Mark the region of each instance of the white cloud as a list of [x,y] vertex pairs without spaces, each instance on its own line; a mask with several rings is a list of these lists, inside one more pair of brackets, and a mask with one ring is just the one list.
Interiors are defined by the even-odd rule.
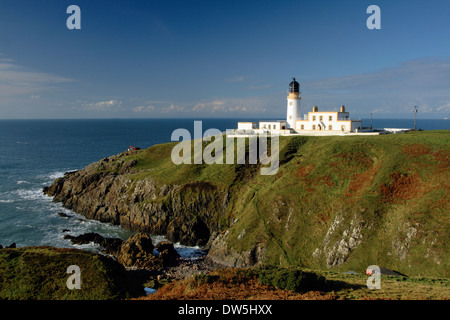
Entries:
[[177,113],[183,112],[185,111],[185,107],[180,105],[176,106],[172,103],[171,105],[167,107],[163,107],[161,111],[164,113]]
[[53,89],[60,84],[69,82],[73,80],[46,73],[29,70],[13,62],[13,60],[4,58],[0,58],[0,95],[5,99],[20,96],[37,97],[39,93]]
[[60,111],[54,108],[55,102],[52,98],[60,94],[73,80],[48,73],[29,69],[22,66],[10,59],[6,58],[0,54],[0,118],[26,118],[53,117]]
[[199,102],[195,104],[190,108],[187,109],[192,112],[208,114],[214,114],[247,113],[256,114],[267,111],[266,105],[267,101],[264,101],[264,98],[258,97],[246,97],[244,98],[225,98]]
[[450,112],[450,102],[447,103],[436,108],[437,111],[444,112]]
[[115,110],[120,108],[122,104],[122,102],[117,100],[112,99],[110,100],[103,101],[92,103],[84,103],[83,105],[85,110],[94,111],[106,111]]
[[140,105],[132,108],[132,111],[138,113],[142,113],[151,112],[155,110],[155,107],[151,105],[147,106]]

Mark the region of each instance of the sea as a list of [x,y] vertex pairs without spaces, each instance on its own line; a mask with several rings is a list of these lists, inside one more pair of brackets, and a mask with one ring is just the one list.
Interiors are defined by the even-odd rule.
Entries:
[[[63,207],[60,203],[53,202],[52,198],[43,194],[43,187],[48,186],[57,178],[63,176],[65,172],[78,170],[103,158],[123,152],[132,145],[143,149],[159,143],[170,142],[172,133],[175,129],[182,128],[189,130],[193,136],[194,128],[194,120],[201,120],[203,131],[213,128],[223,131],[237,127],[237,122],[243,119],[182,119],[100,119],[52,120],[0,120],[0,244],[4,247],[15,243],[17,247],[48,245],[56,247],[75,248],[90,250],[99,250],[98,244],[74,245],[63,237],[67,234],[76,235],[94,231],[105,237],[127,238],[134,233],[120,227],[87,219],[83,216]],[[407,119],[373,119],[373,128],[413,128],[414,122]],[[420,120],[417,127],[425,130],[450,129],[450,119]],[[176,244],[176,248],[183,257],[194,257],[202,254],[201,250]],[[151,235],[155,243],[165,239],[159,235]],[[363,126],[370,126],[370,119],[363,119]]]

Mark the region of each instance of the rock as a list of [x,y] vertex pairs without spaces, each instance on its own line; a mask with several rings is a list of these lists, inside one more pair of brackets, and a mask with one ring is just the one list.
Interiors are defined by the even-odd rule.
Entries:
[[87,233],[76,236],[69,235],[65,235],[63,239],[69,239],[74,244],[79,244],[77,245],[86,244],[93,242],[99,244],[103,243],[104,237],[96,233],[90,232],[91,233]]
[[218,234],[212,242],[211,247],[208,253],[208,259],[216,264],[221,265],[228,267],[234,267],[238,268],[252,266],[260,264],[264,260],[266,251],[265,245],[262,243],[257,243],[254,247],[247,251],[239,252],[232,247],[228,245],[227,238],[228,232]]
[[411,242],[416,235],[417,231],[416,227],[412,226],[408,223],[406,223],[398,229],[400,235],[396,237],[392,240],[392,248],[398,257],[399,260],[405,260],[407,257],[408,251],[411,246]]
[[5,247],[6,248],[16,248],[16,243],[15,242],[11,244],[10,245]]
[[69,218],[70,216],[63,212],[58,212],[58,214],[60,217]]
[[156,245],[155,249],[159,252],[167,251],[174,255],[178,257],[180,257],[178,253],[175,249],[173,243],[166,241],[161,241]]
[[154,248],[151,237],[145,233],[137,233],[126,240],[122,243],[120,251],[117,257],[118,261],[127,267],[135,267],[147,269],[151,269],[158,268],[162,267],[162,261],[156,258],[152,253]]
[[70,239],[73,244],[87,244],[93,242],[103,247],[105,252],[105,253],[115,255],[119,253],[123,240],[116,238],[105,238],[99,234],[91,232],[77,236],[67,235],[64,236],[64,239]]
[[173,246],[173,243],[165,241],[161,241],[156,245],[155,249],[160,253],[159,257],[162,261],[165,267],[169,266],[174,265],[177,263],[180,256]]
[[[344,220],[342,216],[338,215],[331,224],[323,241],[323,248],[316,248],[312,255],[315,259],[319,259],[323,254],[325,257],[325,261],[328,268],[340,265],[344,263],[350,255],[351,251],[356,249],[363,240],[363,236],[362,232],[364,227],[369,228],[365,221],[355,216],[348,225],[341,224]],[[340,228],[345,228],[342,232],[340,237],[336,238],[336,235],[340,233]],[[333,237],[335,240],[334,245],[332,241]]]
[[193,221],[185,217],[175,217],[168,226],[167,230],[166,235],[169,240],[173,242],[179,242],[186,245],[191,246],[203,246],[207,244],[209,240],[210,236],[210,231],[208,227],[204,222],[199,219]]
[[127,159],[122,153],[91,164],[79,171],[69,172],[62,177],[55,180],[52,185],[43,189],[45,194],[53,197],[53,201],[62,203],[64,207],[83,215],[87,218],[124,227],[130,230],[155,234],[165,235],[169,241],[192,246],[205,246],[208,242],[212,232],[219,231],[220,225],[215,217],[224,213],[229,201],[228,191],[219,189],[211,183],[199,181],[176,185],[163,184],[148,176],[135,182],[129,178],[129,173],[135,172],[137,162],[133,159]]
[[133,160],[131,161],[126,162],[121,166],[119,174],[123,174],[129,172],[132,167],[136,166],[137,162],[136,160]]

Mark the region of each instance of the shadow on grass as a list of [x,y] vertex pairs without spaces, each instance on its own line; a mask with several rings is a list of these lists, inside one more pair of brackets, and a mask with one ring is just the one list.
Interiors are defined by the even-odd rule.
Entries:
[[366,285],[358,284],[352,284],[344,281],[338,280],[329,280],[327,279],[323,287],[320,291],[324,292],[328,292],[335,291],[335,292],[345,290],[354,290],[366,288]]

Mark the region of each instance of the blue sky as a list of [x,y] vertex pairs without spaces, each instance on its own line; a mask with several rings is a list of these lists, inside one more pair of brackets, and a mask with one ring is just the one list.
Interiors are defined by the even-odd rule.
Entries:
[[[408,118],[413,116],[413,108],[417,104],[421,118],[450,118],[450,1],[385,0],[299,1],[192,1],[124,1],[50,0],[46,1],[2,0],[0,4],[0,118],[140,118],[163,117],[240,117],[245,118],[284,117],[286,110],[286,91],[293,76],[301,83],[303,114],[317,104],[320,110],[337,110],[342,104],[356,117],[369,118],[371,111],[378,118]],[[366,27],[367,7],[373,3],[381,8],[381,30],[370,30]],[[81,8],[81,30],[68,30],[66,9],[73,3]]]

